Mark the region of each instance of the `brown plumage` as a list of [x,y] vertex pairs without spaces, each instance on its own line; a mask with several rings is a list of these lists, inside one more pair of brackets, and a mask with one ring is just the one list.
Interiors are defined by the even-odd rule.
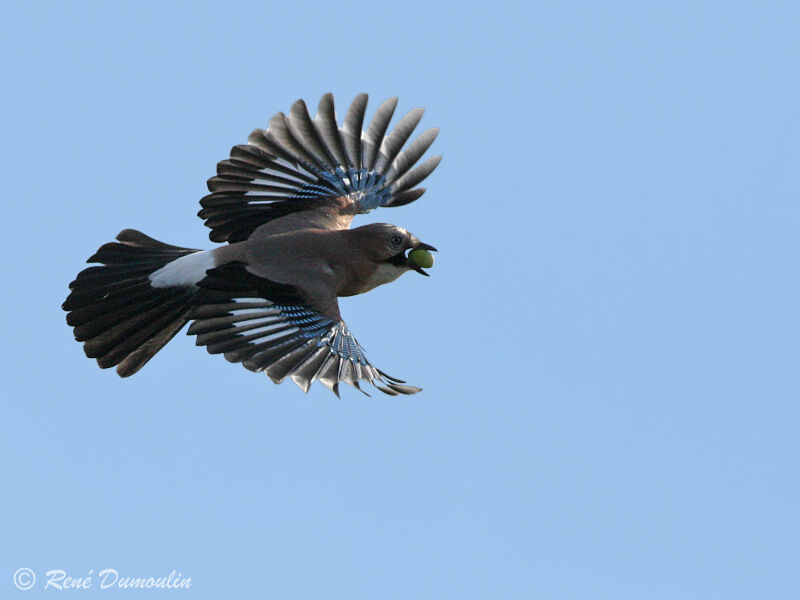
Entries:
[[254,130],[247,145],[235,146],[208,183],[211,194],[202,199],[200,215],[211,229],[210,239],[229,244],[205,251],[169,246],[132,230],[122,231],[115,242],[103,246],[88,261],[102,264],[82,271],[70,285],[71,292],[63,306],[76,337],[102,368],[115,366],[122,377],[135,373],[189,321],[194,321],[188,332],[211,353],[219,353],[253,371],[264,371],[277,383],[289,377],[305,391],[317,379],[337,394],[340,381],[358,387],[365,380],[388,394],[410,394],[419,390],[373,367],[340,316],[337,297],[364,293],[411,270],[427,274],[405,254],[412,249],[436,250],[400,227],[381,223],[349,229],[353,217],[381,206],[401,206],[417,199],[425,190],[414,187],[438,165],[438,155],[414,167],[437,136],[430,129],[405,146],[422,116],[422,108],[411,111],[386,135],[397,99],[386,100],[378,109],[366,132],[361,132],[367,95],[359,95],[348,109],[343,128],[338,126],[330,93],[321,99],[317,116],[312,120],[302,100],[295,103],[288,116],[278,112],[267,130]]

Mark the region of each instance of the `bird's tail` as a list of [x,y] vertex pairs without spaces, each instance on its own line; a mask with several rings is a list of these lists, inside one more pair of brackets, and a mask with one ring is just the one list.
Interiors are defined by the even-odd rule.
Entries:
[[104,244],[87,262],[102,264],[84,269],[70,285],[71,292],[62,306],[67,312],[67,323],[73,327],[76,340],[83,342],[86,356],[96,359],[101,369],[117,365],[117,373],[122,377],[127,377],[138,371],[187,323],[195,288],[191,286],[153,286],[150,275],[175,260],[198,251],[169,245],[157,241],[138,231],[125,229],[117,237],[118,242]]

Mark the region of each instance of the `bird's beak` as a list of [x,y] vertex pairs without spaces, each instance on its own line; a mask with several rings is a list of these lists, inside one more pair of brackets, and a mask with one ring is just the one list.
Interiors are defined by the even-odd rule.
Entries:
[[411,261],[409,259],[408,264],[412,269],[421,274],[425,276],[429,276],[429,274],[421,267],[415,264]]
[[[417,240],[412,249],[415,250],[438,251],[434,246],[420,242]],[[410,268],[421,274],[425,276],[429,276],[429,274],[420,266],[407,257],[407,263]]]

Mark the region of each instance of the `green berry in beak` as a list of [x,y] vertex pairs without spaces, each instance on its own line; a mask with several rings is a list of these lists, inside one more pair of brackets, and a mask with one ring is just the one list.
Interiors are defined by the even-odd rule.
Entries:
[[416,248],[409,253],[408,258],[412,263],[422,268],[429,268],[433,266],[434,262],[434,256],[427,250]]

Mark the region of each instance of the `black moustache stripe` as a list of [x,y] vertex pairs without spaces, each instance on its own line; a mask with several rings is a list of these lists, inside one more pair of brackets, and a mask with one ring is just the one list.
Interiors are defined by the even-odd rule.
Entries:
[[406,256],[402,253],[400,253],[391,257],[384,262],[398,266],[402,266],[407,265],[407,260]]

